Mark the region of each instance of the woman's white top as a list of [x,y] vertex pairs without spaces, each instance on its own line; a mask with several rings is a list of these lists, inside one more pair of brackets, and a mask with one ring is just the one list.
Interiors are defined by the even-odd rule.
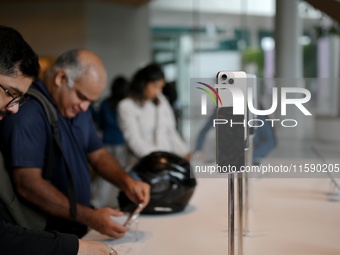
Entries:
[[136,157],[140,158],[154,151],[164,151],[171,152],[183,157],[189,153],[187,146],[177,131],[174,114],[172,109],[167,99],[162,94],[158,96],[160,104],[156,105],[150,100],[146,101],[142,106],[131,98],[126,98],[121,101],[118,106],[119,124],[127,144]]

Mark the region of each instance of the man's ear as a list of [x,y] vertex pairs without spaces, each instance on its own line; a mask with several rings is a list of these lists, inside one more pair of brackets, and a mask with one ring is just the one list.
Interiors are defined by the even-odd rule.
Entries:
[[68,81],[68,78],[65,71],[63,70],[59,70],[56,75],[55,78],[55,85],[58,87],[60,87],[64,85],[67,85]]

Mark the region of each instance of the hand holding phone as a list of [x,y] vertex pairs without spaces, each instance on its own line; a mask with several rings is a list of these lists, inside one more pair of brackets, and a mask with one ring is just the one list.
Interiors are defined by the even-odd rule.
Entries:
[[133,221],[134,222],[137,219],[140,214],[140,213],[144,207],[144,204],[143,203],[139,203],[133,212],[131,212],[125,223],[124,222],[123,226],[127,227],[131,225]]

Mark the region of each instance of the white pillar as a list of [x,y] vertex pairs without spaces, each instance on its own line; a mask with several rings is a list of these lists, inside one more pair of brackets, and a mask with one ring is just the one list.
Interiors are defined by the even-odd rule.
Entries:
[[301,47],[298,43],[301,32],[301,21],[298,14],[298,0],[276,0],[275,32],[275,52],[276,58],[275,62],[276,66],[275,78],[300,78],[303,76],[302,71],[302,54]]
[[189,107],[190,103],[187,98],[190,98],[190,86],[189,88],[190,83],[189,70],[191,61],[191,57],[193,49],[193,42],[191,37],[187,35],[181,35],[178,40],[178,44],[176,53],[177,65],[177,76],[176,85],[179,96],[179,103],[181,107],[182,111],[182,120],[179,126],[180,131],[184,138],[187,142],[190,138],[190,126],[187,122],[189,119]]
[[[281,87],[303,87],[305,86],[303,78],[303,62],[302,47],[299,42],[300,35],[302,34],[302,20],[299,16],[298,7],[299,0],[276,0],[275,33],[275,78],[283,78],[276,81],[274,86]],[[292,107],[290,111],[287,111],[287,116],[281,116],[281,109],[276,111],[276,117],[282,119],[293,119],[297,121],[298,125],[292,128],[286,127],[279,127],[276,132],[278,136],[284,139],[289,138],[301,140],[314,137],[314,116],[304,116],[296,107]],[[288,98],[292,98],[295,94],[290,94]],[[308,108],[308,104],[303,105]]]

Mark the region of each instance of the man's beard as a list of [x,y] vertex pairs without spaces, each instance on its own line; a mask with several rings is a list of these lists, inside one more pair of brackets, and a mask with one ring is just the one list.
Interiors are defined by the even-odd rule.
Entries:
[[5,110],[0,110],[0,115],[3,117],[5,117],[11,114],[9,111]]

